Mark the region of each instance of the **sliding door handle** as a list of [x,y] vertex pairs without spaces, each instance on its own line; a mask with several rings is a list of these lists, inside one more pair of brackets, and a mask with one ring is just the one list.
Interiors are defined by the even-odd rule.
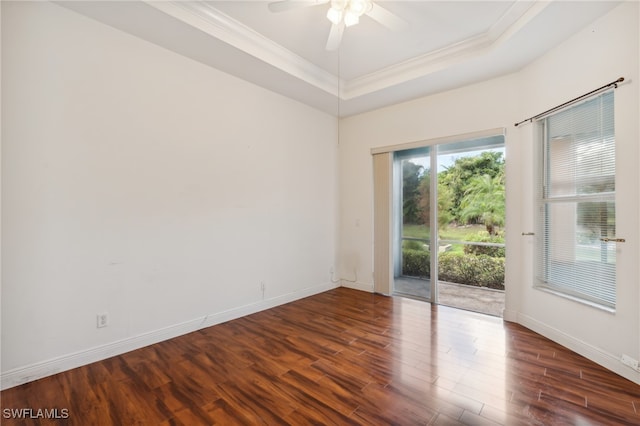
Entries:
[[618,242],[623,243],[627,241],[623,238],[600,238],[600,241],[605,242]]
[[533,232],[522,232],[522,236],[532,236],[536,234]]

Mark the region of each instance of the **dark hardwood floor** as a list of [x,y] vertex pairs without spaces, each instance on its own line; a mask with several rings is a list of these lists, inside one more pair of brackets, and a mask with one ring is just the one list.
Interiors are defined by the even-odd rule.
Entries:
[[[387,297],[340,288],[43,379],[1,392],[2,424],[139,425],[281,424],[438,425],[595,425],[640,424],[640,387],[524,328],[496,318],[408,299]],[[66,412],[69,418],[50,421],[7,419],[7,409],[57,409],[61,418]]]

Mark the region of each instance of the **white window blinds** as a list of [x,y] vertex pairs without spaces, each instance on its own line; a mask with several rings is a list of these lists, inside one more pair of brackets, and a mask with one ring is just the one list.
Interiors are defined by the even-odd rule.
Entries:
[[536,285],[591,303],[610,308],[615,308],[616,298],[616,244],[607,240],[615,237],[615,168],[614,92],[608,91],[586,101],[554,114],[541,120],[543,140],[541,147],[542,166],[539,174],[538,187],[538,203],[539,210]]

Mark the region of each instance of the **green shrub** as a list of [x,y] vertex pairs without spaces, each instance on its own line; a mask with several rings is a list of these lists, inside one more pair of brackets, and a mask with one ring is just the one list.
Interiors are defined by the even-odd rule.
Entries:
[[[505,258],[505,247],[465,245],[463,250],[465,254],[476,255],[485,255],[496,258]],[[465,240],[467,241],[474,242],[495,243],[504,244],[504,237],[500,235],[489,235],[485,230],[477,233],[469,235]]]
[[414,277],[427,278],[430,276],[430,252],[425,250],[403,249],[402,252],[402,275]]
[[497,258],[482,254],[478,255],[459,253],[442,253],[439,257],[439,279],[443,281],[504,290],[504,279],[505,263],[504,258]]
[[476,281],[478,274],[475,267],[474,262],[469,262],[468,259],[473,256],[462,253],[454,252],[452,253],[442,253],[438,259],[438,278],[441,280],[461,284],[478,285]]

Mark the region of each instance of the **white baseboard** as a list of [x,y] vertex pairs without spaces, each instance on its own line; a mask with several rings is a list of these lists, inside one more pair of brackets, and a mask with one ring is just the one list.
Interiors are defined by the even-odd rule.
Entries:
[[34,364],[17,368],[0,374],[0,389],[3,390],[45,377],[95,362],[176,337],[201,329],[255,313],[336,288],[338,284],[332,283],[322,284],[254,303],[205,316],[146,333],[81,351]]
[[640,373],[622,363],[617,356],[578,339],[526,315],[520,314],[516,314],[517,318],[516,322],[581,355],[594,362],[635,383],[640,384]]
[[518,313],[519,312],[510,310],[504,309],[503,309],[503,320],[509,322],[518,322]]
[[347,288],[373,293],[374,291],[374,285],[371,283],[365,283],[349,281],[341,280],[341,286]]

